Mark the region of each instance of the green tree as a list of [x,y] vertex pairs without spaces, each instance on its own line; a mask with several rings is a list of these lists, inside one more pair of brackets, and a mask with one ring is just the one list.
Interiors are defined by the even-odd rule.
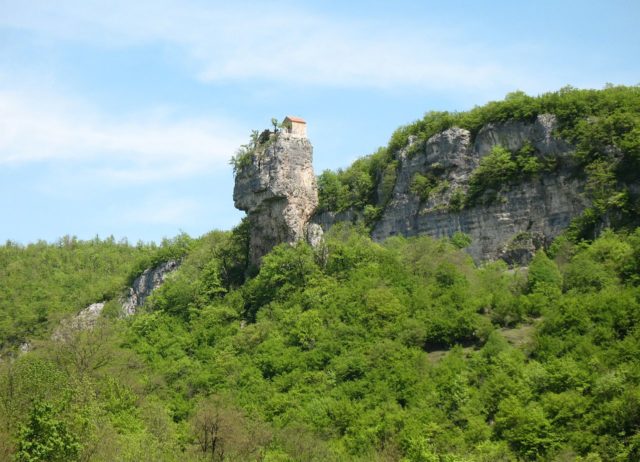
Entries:
[[325,170],[318,178],[319,210],[338,211],[344,211],[349,205],[348,192],[347,185],[342,182],[339,175],[329,170]]
[[557,289],[561,289],[562,285],[562,276],[557,266],[553,261],[549,259],[544,250],[539,250],[535,255],[529,266],[528,273],[528,286],[530,291],[534,291],[550,287]]
[[498,435],[508,441],[516,453],[528,460],[536,460],[545,456],[556,444],[556,440],[553,434],[551,424],[547,419],[541,407],[535,403],[524,405],[514,398],[507,398],[500,405],[496,420],[495,429]]
[[51,405],[43,402],[35,404],[29,416],[29,420],[19,431],[16,458],[17,462],[69,462],[77,459],[81,447],[75,437],[68,429],[66,424],[57,418]]

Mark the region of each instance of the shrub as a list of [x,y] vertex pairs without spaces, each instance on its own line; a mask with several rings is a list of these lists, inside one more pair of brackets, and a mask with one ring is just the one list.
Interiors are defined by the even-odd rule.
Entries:
[[459,249],[463,249],[467,247],[471,244],[472,240],[468,234],[458,231],[452,235],[451,240],[452,244]]
[[19,433],[16,458],[17,462],[66,462],[76,460],[79,452],[80,446],[75,437],[68,429],[65,423],[57,418],[52,406],[46,403],[36,403],[30,413],[28,422],[21,429]]
[[491,150],[490,154],[481,159],[478,168],[474,170],[469,180],[469,187],[468,196],[471,201],[478,199],[484,192],[491,189],[498,190],[506,183],[510,181],[515,177],[518,167],[517,163],[512,158],[512,154],[502,146],[497,145]]
[[528,282],[529,290],[533,291],[544,286],[550,286],[558,289],[562,287],[562,276],[557,266],[553,261],[549,259],[544,251],[541,250],[536,253],[529,266],[528,275]]

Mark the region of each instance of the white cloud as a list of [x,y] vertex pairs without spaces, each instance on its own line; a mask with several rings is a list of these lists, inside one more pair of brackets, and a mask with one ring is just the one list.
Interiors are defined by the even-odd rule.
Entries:
[[207,119],[177,119],[168,115],[140,114],[117,120],[103,116],[85,105],[64,98],[47,95],[13,91],[0,91],[0,120],[4,121],[0,135],[0,164],[19,164],[37,161],[71,161],[89,172],[94,167],[94,174],[105,180],[119,182],[135,182],[156,181],[202,173],[227,167],[228,160],[247,135],[232,124],[223,120]]
[[430,24],[381,22],[349,20],[306,12],[290,4],[265,6],[254,3],[237,6],[224,5],[219,2],[179,2],[170,0],[108,1],[73,0],[56,2],[21,0],[9,3],[0,19],[0,25],[33,31],[62,39],[90,41],[103,46],[122,46],[145,43],[161,43],[182,48],[196,63],[198,78],[207,81],[224,81],[240,79],[264,79],[283,82],[361,87],[384,87],[400,85],[431,88],[476,88],[493,87],[527,79],[525,71],[519,74],[500,59],[495,50],[480,45],[479,37],[466,38],[459,32]]

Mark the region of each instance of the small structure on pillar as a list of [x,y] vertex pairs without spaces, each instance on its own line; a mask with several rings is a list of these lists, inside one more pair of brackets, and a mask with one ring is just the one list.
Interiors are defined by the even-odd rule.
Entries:
[[290,134],[294,137],[307,138],[307,126],[306,121],[301,118],[292,116],[286,116],[282,123],[283,130]]
[[[292,244],[307,239],[309,223],[318,205],[318,195],[316,178],[313,169],[312,155],[313,149],[306,132],[306,121],[297,117],[287,116],[282,123],[280,130],[273,132],[266,130],[259,138],[252,150],[244,153],[244,160],[237,163],[233,198],[235,207],[247,212],[249,227],[249,261],[251,266],[259,267],[263,257],[277,245],[283,243]],[[314,228],[313,235],[315,240],[319,231]]]

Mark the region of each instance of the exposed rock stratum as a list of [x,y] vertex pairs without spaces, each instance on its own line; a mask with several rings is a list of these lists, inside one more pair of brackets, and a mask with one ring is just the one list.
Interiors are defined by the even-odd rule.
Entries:
[[[423,150],[410,156],[407,150],[400,152],[397,178],[390,201],[385,206],[380,219],[373,228],[372,237],[379,241],[393,235],[411,236],[425,234],[435,237],[450,237],[457,231],[467,233],[473,241],[467,250],[476,261],[504,259],[511,263],[526,263],[537,247],[545,245],[567,228],[573,218],[581,214],[588,205],[583,193],[584,180],[576,176],[571,159],[574,148],[556,135],[557,123],[555,115],[541,114],[532,122],[513,121],[483,126],[472,142],[471,134],[465,129],[452,128],[433,136],[427,141]],[[552,171],[533,175],[515,184],[505,186],[496,200],[467,207],[459,211],[452,211],[448,206],[455,190],[464,192],[468,190],[470,176],[482,158],[488,155],[495,146],[499,145],[515,153],[526,144],[532,146],[539,160],[553,159],[559,166]],[[432,195],[425,201],[411,191],[412,178],[417,174],[425,174],[436,170],[444,172],[440,174],[449,185],[446,190]]]

